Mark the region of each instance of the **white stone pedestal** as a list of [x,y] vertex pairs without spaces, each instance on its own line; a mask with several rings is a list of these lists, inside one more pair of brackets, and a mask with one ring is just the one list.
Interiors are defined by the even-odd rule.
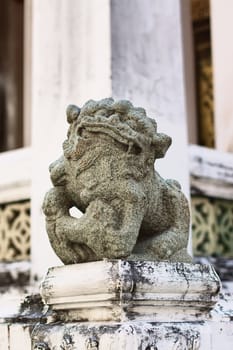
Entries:
[[57,319],[73,321],[111,321],[144,320],[169,322],[171,321],[196,320],[197,314],[206,315],[216,303],[220,287],[220,281],[213,268],[209,265],[159,262],[161,263],[147,261],[139,262],[117,260],[107,261],[61,266],[49,269],[41,288],[41,294],[43,299],[52,309],[57,311],[55,314]]
[[220,281],[213,268],[208,265],[143,261],[139,262],[116,260],[106,260],[96,262],[50,268],[41,286],[41,293],[42,297],[49,307],[48,318],[48,324],[41,324],[34,328],[32,337],[33,349],[39,349],[70,350],[75,349],[124,350],[187,349],[212,349],[211,344],[210,328],[208,322],[211,317],[211,311],[217,300],[220,287]]

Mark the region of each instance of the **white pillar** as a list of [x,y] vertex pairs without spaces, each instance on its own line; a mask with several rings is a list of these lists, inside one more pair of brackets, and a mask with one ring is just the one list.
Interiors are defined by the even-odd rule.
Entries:
[[233,14],[233,0],[211,0],[211,19],[212,41],[213,67],[214,89],[214,101],[215,123],[215,130],[216,148],[221,151],[229,152],[233,152],[233,72],[233,48],[231,35],[233,30],[232,14]]
[[113,97],[130,99],[135,105],[143,107],[147,110],[148,116],[157,120],[159,131],[166,133],[173,138],[173,143],[164,159],[158,161],[155,166],[164,177],[177,179],[182,185],[183,190],[189,196],[189,184],[187,144],[186,99],[184,69],[183,44],[182,0],[149,0],[145,1],[137,0],[112,0],[111,14],[112,56]]
[[110,15],[109,0],[33,0],[32,15],[33,20],[32,31],[32,134],[33,160],[32,191],[32,266],[33,274],[43,276],[48,267],[59,264],[58,260],[50,247],[45,229],[45,222],[41,207],[45,193],[51,186],[49,178],[48,165],[62,154],[62,143],[66,136],[67,127],[65,111],[68,104],[75,104],[82,105],[88,98],[99,99],[111,95],[110,68]]

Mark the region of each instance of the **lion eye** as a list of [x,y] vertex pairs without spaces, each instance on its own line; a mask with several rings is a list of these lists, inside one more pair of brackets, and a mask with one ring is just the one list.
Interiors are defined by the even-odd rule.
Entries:
[[78,130],[78,134],[81,138],[82,136],[84,128],[83,130],[83,128],[79,128]]
[[131,145],[129,148],[129,153],[132,153],[136,155],[139,155],[142,151],[141,147],[138,147],[140,146],[133,144],[135,145]]

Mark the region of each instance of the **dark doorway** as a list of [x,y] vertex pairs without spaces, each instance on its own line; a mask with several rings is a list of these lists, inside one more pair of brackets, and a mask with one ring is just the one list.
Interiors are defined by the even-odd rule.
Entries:
[[23,146],[23,43],[24,21],[24,4],[23,0],[1,0],[0,3],[0,152],[15,149]]

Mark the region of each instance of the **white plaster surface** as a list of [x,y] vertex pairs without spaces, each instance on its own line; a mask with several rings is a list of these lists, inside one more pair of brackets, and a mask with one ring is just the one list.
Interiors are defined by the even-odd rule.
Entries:
[[0,324],[0,350],[31,350],[31,337],[30,332],[31,330],[29,325],[25,324],[15,324],[8,323],[4,324]]
[[33,19],[32,28],[32,136],[33,161],[32,182],[32,263],[33,273],[42,277],[49,266],[60,263],[50,247],[45,229],[45,223],[41,208],[42,203],[45,193],[50,187],[48,165],[62,154],[61,146],[66,136],[67,125],[65,111],[68,104],[82,104],[91,98],[98,99],[111,95],[110,66],[110,17],[109,0],[55,0],[45,1],[35,0],[32,4],[32,15]]
[[0,324],[0,350],[4,350],[9,349],[8,334],[8,325],[6,324]]
[[192,3],[191,1],[181,0],[181,10],[182,32],[182,41],[183,51],[184,71],[185,89],[186,103],[186,115],[188,134],[188,139],[189,143],[194,144],[198,144],[197,115],[196,96],[195,75],[195,64],[194,60],[193,39],[193,28],[191,8]]
[[[70,265],[50,269],[42,285],[42,295],[53,310],[54,314],[48,318],[48,325],[36,325],[33,332],[32,341],[34,347],[43,344],[54,349],[74,347],[78,346],[80,350],[94,349],[105,350],[135,350],[139,349],[162,350],[168,349],[179,350],[218,350],[222,348],[228,350],[232,349],[233,333],[231,317],[233,313],[231,309],[232,297],[221,296],[217,305],[215,305],[219,291],[219,280],[210,265],[189,264],[160,262],[128,262],[120,260],[105,261],[100,262]],[[119,317],[119,309],[124,310],[124,318]],[[54,321],[65,320],[65,325]],[[108,318],[104,319],[107,314]]]
[[191,178],[191,185],[199,194],[200,192],[208,196],[216,198],[224,198],[232,201],[233,195],[233,155],[230,153],[228,153],[195,145],[189,145],[189,166]]
[[30,148],[24,148],[16,150],[5,152],[0,154],[0,162],[1,166],[0,177],[0,203],[5,203],[30,198],[31,194],[31,168],[32,154]]
[[189,194],[187,139],[186,110],[186,100],[184,74],[183,39],[181,13],[182,2],[178,0],[147,0],[146,2],[139,0],[120,1],[114,0],[111,2],[112,76],[112,89],[114,98],[125,98],[131,100],[135,106],[142,106],[147,110],[148,116],[157,120],[159,131],[166,133],[173,138],[173,143],[164,160],[159,160],[156,166],[163,177],[168,178],[174,178],[180,182],[186,195]]
[[206,315],[217,302],[220,285],[220,281],[211,265],[206,265],[162,262],[158,263],[148,261],[138,262],[119,260],[105,261],[69,265],[51,268],[43,281],[41,288],[41,294],[45,302],[54,310],[58,310],[58,317],[61,310],[61,319],[79,321],[121,321],[130,320],[159,321],[163,322],[197,320],[197,314],[201,315],[202,320],[206,319]]
[[29,334],[32,329],[29,325],[23,324],[12,325],[8,324],[0,324],[0,350],[42,350],[40,349],[67,350],[75,349],[84,350],[92,349],[99,350],[136,350],[140,349],[151,350],[218,350],[222,349],[227,350],[232,350],[233,334],[232,322],[216,322],[166,323],[126,322],[121,324],[117,323],[74,323],[47,325],[37,325],[33,328],[32,335]]
[[9,350],[27,350],[31,349],[31,343],[30,328],[28,325],[16,324],[11,324],[9,327]]
[[232,101],[233,81],[233,48],[231,36],[232,36],[233,24],[232,20],[233,6],[233,0],[227,0],[221,1],[217,0],[211,0],[211,29],[212,45],[213,67],[214,91],[214,113],[215,129],[216,149],[227,152],[233,152],[233,105]]
[[[202,324],[191,324],[177,323],[172,325],[168,323],[159,324],[155,323],[126,322],[121,324],[113,323],[109,324],[105,323],[100,324],[96,323],[92,323],[87,326],[83,323],[78,324],[67,324],[66,328],[54,325],[53,327],[36,327],[33,337],[33,344],[35,349],[36,344],[40,344],[44,340],[49,347],[54,349],[65,348],[65,346],[76,346],[81,350],[86,350],[90,349],[99,350],[139,350],[137,349],[154,350],[206,350],[210,349],[210,335],[203,333]],[[209,330],[208,325],[206,326]]]
[[[57,350],[70,350],[74,349],[85,350],[91,349],[106,350],[171,350],[231,350],[233,339],[232,317],[233,313],[233,298],[229,295],[221,295],[218,303],[214,306],[218,292],[218,279],[210,266],[203,265],[139,262],[131,264],[115,260],[51,268],[42,287],[49,304],[56,302],[59,306],[59,310],[50,310],[46,316],[44,307],[43,320],[48,323],[38,322],[42,315],[36,314],[31,308],[31,314],[26,310],[25,322],[19,322],[17,316],[9,315],[5,318],[0,318],[0,350],[30,350],[52,349]],[[129,308],[132,312],[126,320],[116,321],[117,313],[112,312],[112,319],[101,320],[102,313],[96,312],[96,320],[88,321],[87,319],[71,322],[72,313],[66,315],[65,322],[58,322],[61,304],[68,304],[68,310],[72,311],[73,306],[82,305],[83,309],[78,310],[78,315],[89,308],[93,314],[96,310],[92,306],[99,304],[101,311],[108,302],[108,309]],[[133,309],[132,304],[140,303],[144,306],[139,310]],[[194,307],[196,312],[190,317]],[[158,308],[158,301],[163,302]],[[166,308],[168,313],[163,313]],[[149,309],[150,313],[144,313]]]

